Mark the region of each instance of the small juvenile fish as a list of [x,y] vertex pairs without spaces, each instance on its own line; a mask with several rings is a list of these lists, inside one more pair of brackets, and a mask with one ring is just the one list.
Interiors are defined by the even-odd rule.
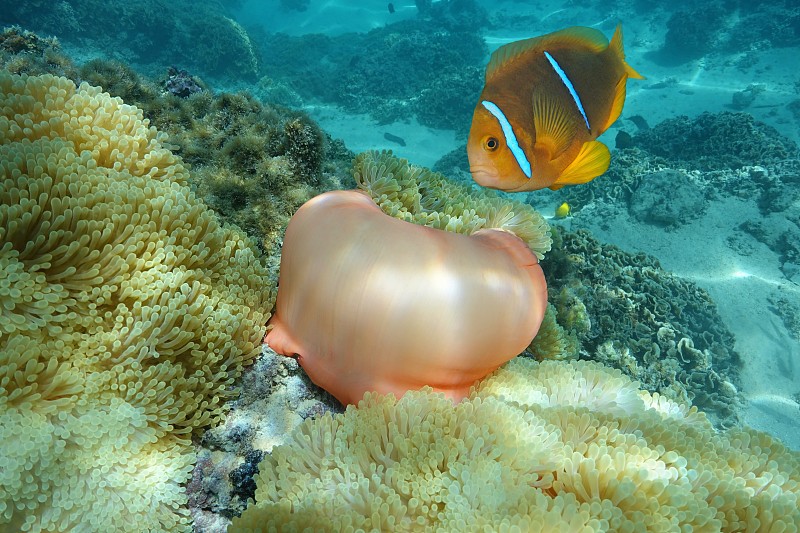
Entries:
[[474,112],[467,148],[473,179],[482,186],[509,191],[529,191],[548,187],[555,190],[565,185],[588,182],[606,171],[611,160],[608,147],[596,140],[619,116],[625,102],[627,78],[644,79],[624,61],[621,26],[618,26],[610,43],[600,31],[585,27],[572,27],[543,36],[507,44],[494,52],[486,70],[486,82]]

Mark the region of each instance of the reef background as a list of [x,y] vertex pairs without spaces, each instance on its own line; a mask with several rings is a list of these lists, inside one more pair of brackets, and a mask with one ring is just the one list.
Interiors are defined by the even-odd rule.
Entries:
[[[800,141],[800,81],[797,56],[800,49],[800,7],[785,0],[754,4],[742,1],[697,4],[683,1],[666,4],[648,1],[567,3],[558,1],[506,2],[461,1],[395,4],[395,13],[389,13],[384,2],[360,2],[357,12],[344,3],[307,1],[304,10],[290,10],[263,26],[271,35],[262,45],[270,78],[294,87],[320,125],[354,150],[388,148],[412,161],[468,180],[463,143],[488,52],[508,42],[578,24],[595,27],[610,35],[618,22],[623,24],[627,59],[648,79],[630,82],[623,116],[601,139],[612,147],[618,144],[611,171],[590,186],[518,195],[547,215],[566,199],[573,207],[572,215],[560,223],[572,230],[588,228],[600,241],[617,245],[624,251],[652,254],[663,268],[707,290],[725,324],[733,332],[742,363],[740,390],[747,399],[741,410],[743,422],[778,436],[792,447],[800,448],[800,319],[799,188],[796,142]],[[243,2],[236,12],[256,21],[272,10],[270,3]],[[666,169],[678,171],[678,185],[667,176],[651,182],[641,177]],[[332,80],[347,71],[346,84],[311,82],[320,76]],[[664,197],[673,199],[662,213],[647,214]],[[403,139],[404,147],[384,136],[385,132]],[[438,60],[460,65],[455,69],[441,68]],[[472,53],[482,43],[483,60]],[[461,33],[462,48],[450,45]],[[380,106],[370,97],[380,93]]]
[[[663,288],[663,301],[688,302],[709,317],[708,323],[666,313],[669,331],[652,342],[662,348],[683,335],[721,356],[709,361],[715,368],[740,365],[732,384],[721,377],[708,383],[708,409],[721,389],[744,401],[721,415],[767,432],[800,450],[800,171],[796,142],[800,141],[800,9],[790,1],[663,4],[644,0],[587,3],[450,0],[396,4],[391,14],[386,3],[302,0],[172,2],[107,3],[84,0],[15,3],[0,1],[0,26],[20,25],[0,43],[2,68],[15,73],[51,72],[94,84],[136,106],[160,129],[193,174],[192,186],[216,212],[251,235],[274,277],[282,227],[301,202],[327,189],[353,187],[348,168],[354,152],[388,148],[414,164],[432,167],[469,185],[464,142],[488,53],[504,43],[577,24],[597,27],[609,36],[618,22],[624,24],[627,59],[647,80],[630,82],[624,115],[602,138],[615,151],[610,171],[587,186],[515,195],[512,199],[530,204],[559,226],[570,257],[608,268],[584,287],[585,294],[608,295],[612,289],[648,298]],[[295,362],[265,352],[239,383],[244,392],[224,425],[195,438],[199,457],[188,490],[196,530],[217,530],[252,497],[254,465],[298,423],[339,407],[307,379]],[[609,311],[606,321],[568,323],[581,337],[584,358],[599,358],[619,368],[631,359],[599,340],[621,333],[627,324]],[[642,364],[628,372],[653,390],[670,389]],[[552,219],[556,207],[567,200],[573,209],[566,219]],[[686,382],[706,360],[688,361]],[[652,283],[639,284],[641,272],[655,273]],[[574,295],[565,292],[560,302],[568,308]],[[625,298],[636,318],[636,298]],[[549,257],[554,272],[559,255]],[[23,34],[32,29],[42,38]]]

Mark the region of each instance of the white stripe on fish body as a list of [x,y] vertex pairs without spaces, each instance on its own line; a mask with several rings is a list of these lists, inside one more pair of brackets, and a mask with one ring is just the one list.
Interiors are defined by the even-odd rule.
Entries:
[[531,165],[519,144],[515,135],[513,128],[503,112],[497,105],[492,102],[484,99],[481,103],[498,121],[501,127],[506,143],[519,166],[529,180],[531,177]]
[[591,129],[588,119],[581,101],[573,85],[563,70],[555,59],[546,50],[544,54],[568,90],[584,120],[588,130],[592,130]]

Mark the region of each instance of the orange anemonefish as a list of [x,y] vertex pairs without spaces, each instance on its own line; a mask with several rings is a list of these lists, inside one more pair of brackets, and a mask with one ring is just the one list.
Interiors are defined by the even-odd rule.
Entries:
[[627,78],[644,79],[624,61],[621,26],[618,26],[610,43],[600,31],[585,27],[573,27],[543,36],[507,44],[494,52],[486,70],[486,82],[475,110],[467,145],[470,169],[474,180],[482,186],[514,192],[534,190],[548,187],[554,190],[568,184],[585,183],[605,172],[611,162],[608,147],[596,140],[619,116],[624,105]]

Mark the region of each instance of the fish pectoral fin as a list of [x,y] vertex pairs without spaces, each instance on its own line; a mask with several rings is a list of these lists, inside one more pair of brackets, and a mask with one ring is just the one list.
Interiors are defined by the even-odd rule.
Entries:
[[567,111],[564,106],[559,104],[558,100],[545,90],[538,89],[533,91],[532,101],[535,137],[535,147],[539,153],[549,153],[550,160],[555,159],[571,146],[576,134],[578,123],[575,116]]
[[556,190],[565,185],[579,184],[588,182],[604,173],[608,168],[610,164],[610,153],[607,147],[602,143],[598,141],[588,141],[582,145],[581,149],[574,161],[568,166],[550,187],[552,190]]

